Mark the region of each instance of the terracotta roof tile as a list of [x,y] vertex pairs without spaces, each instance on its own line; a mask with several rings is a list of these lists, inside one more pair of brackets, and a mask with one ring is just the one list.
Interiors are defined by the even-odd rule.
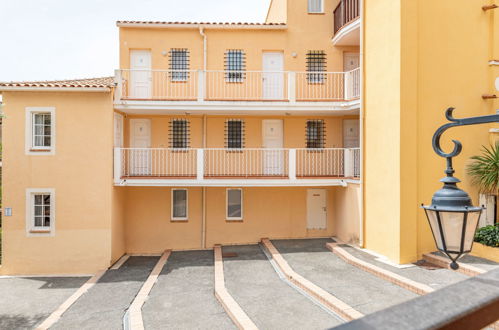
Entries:
[[287,23],[270,23],[248,22],[193,22],[171,21],[117,21],[116,24],[131,24],[146,25],[150,24],[159,25],[174,25],[172,24],[181,25],[211,25],[215,26],[219,25],[238,26],[285,26]]
[[43,81],[32,81],[10,82],[0,82],[0,87],[36,87],[59,88],[105,88],[114,86],[114,77],[100,77],[98,78],[77,79],[71,80]]

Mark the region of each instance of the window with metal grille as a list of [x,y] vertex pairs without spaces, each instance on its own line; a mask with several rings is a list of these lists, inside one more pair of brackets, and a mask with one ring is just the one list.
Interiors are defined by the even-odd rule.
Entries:
[[169,58],[170,62],[170,79],[174,82],[178,82],[187,81],[189,77],[189,51],[186,49],[171,49]]
[[311,13],[323,13],[323,0],[308,0],[308,12]]
[[230,119],[226,121],[225,126],[226,148],[231,149],[239,149],[244,148],[244,121],[237,119]]
[[325,142],[325,124],[323,120],[308,120],[306,128],[306,148],[324,148]]
[[51,194],[33,194],[33,228],[50,228],[51,224]]
[[309,83],[323,83],[326,78],[326,74],[320,73],[326,71],[326,55],[325,51],[316,50],[314,51],[309,51],[306,56],[307,70],[307,79]]
[[33,137],[32,146],[34,148],[43,148],[51,146],[51,138],[52,134],[51,131],[52,127],[51,118],[51,113],[32,113],[33,118],[32,123],[33,124],[32,133],[32,139]]
[[182,119],[174,119],[170,121],[170,147],[176,149],[182,149],[189,148],[190,136],[190,124],[188,120]]
[[225,54],[225,78],[227,82],[243,82],[245,78],[245,54],[243,50],[227,50]]

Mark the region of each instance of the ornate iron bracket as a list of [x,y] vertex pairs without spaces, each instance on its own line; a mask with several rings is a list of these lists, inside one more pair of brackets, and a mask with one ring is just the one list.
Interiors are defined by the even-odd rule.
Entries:
[[460,154],[462,150],[462,143],[456,140],[452,140],[454,144],[454,148],[450,153],[445,153],[442,149],[440,145],[440,139],[443,133],[450,128],[459,126],[463,126],[496,122],[499,122],[499,114],[493,115],[475,117],[471,117],[459,119],[453,118],[453,112],[455,108],[450,107],[446,110],[445,115],[447,119],[450,123],[445,124],[437,129],[433,136],[432,142],[433,148],[436,154],[447,159],[447,168],[446,173],[448,177],[452,177],[454,171],[452,167],[452,158]]

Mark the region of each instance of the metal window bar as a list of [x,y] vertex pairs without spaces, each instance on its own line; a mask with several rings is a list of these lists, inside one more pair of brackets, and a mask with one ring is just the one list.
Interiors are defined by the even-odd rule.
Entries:
[[225,54],[225,78],[226,82],[243,82],[246,77],[245,71],[246,65],[246,61],[245,54],[243,50],[228,50]]
[[170,148],[177,149],[184,149],[189,148],[190,144],[190,122],[185,119],[174,119],[170,121],[170,130],[169,134],[170,142]]
[[315,149],[324,148],[325,144],[325,124],[323,120],[308,120],[306,127],[306,147],[311,149]]
[[314,50],[308,52],[306,56],[307,74],[307,80],[309,84],[319,84],[323,83],[326,79],[326,75],[321,72],[326,72],[326,55],[325,51],[319,50]]
[[225,124],[225,128],[226,148],[231,149],[240,149],[244,148],[244,121],[237,119],[228,119]]
[[189,51],[186,49],[171,49],[169,59],[170,70],[169,74],[171,82],[183,82],[189,80]]

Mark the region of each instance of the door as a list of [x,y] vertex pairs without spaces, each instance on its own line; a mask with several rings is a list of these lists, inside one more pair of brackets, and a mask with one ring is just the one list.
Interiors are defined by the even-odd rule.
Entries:
[[150,51],[144,50],[131,50],[130,53],[130,72],[129,93],[131,98],[143,99],[147,99],[151,98],[151,86],[152,82],[151,63],[151,56]]
[[284,62],[282,53],[272,52],[263,52],[263,73],[262,77],[263,81],[262,84],[263,90],[262,94],[264,99],[271,100],[284,100],[284,74],[283,70]]
[[359,148],[360,144],[360,127],[359,120],[355,119],[349,119],[343,121],[343,142],[344,148]]
[[346,72],[351,71],[359,67],[360,65],[359,53],[344,53],[344,71]]
[[123,146],[123,132],[124,120],[123,115],[122,115],[118,113],[114,113],[114,147],[117,148],[122,148]]
[[151,144],[151,124],[149,119],[130,119],[130,147],[132,148],[129,152],[128,158],[129,164],[129,176],[147,176],[152,174],[151,163],[151,150],[149,149]]
[[284,175],[284,150],[282,150],[283,146],[283,120],[262,120],[263,143],[263,147],[267,149],[275,149],[273,150],[264,150],[263,165],[264,175],[272,175],[279,176]]
[[327,218],[326,189],[307,189],[307,229],[326,229]]

